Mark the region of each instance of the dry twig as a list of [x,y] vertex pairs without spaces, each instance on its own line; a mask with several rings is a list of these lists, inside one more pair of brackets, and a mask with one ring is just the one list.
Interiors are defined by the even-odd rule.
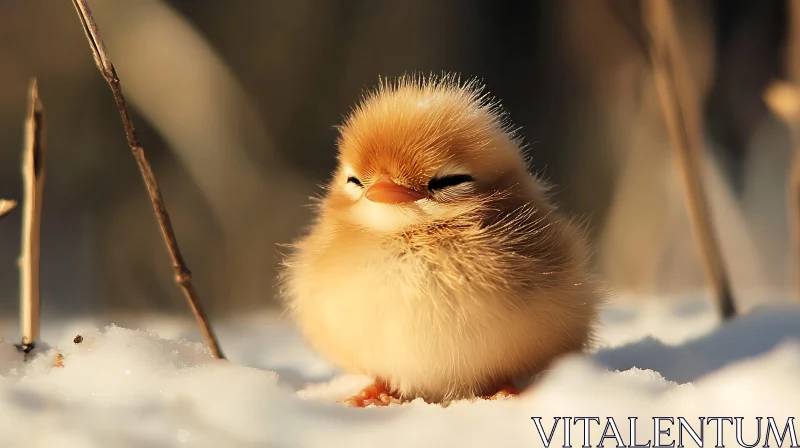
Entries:
[[794,246],[796,279],[798,290],[798,295],[800,299],[800,5],[796,2],[788,2],[788,28],[784,58],[787,81],[777,81],[768,86],[764,95],[765,102],[773,113],[781,119],[790,129],[793,147],[786,187],[787,199],[787,213],[788,227],[792,233],[791,238]]
[[764,94],[765,102],[773,113],[786,124],[790,131],[793,146],[786,186],[787,202],[787,213],[788,227],[792,233],[790,237],[793,243],[796,260],[796,283],[800,292],[800,86],[791,82],[777,81],[768,86]]
[[695,231],[695,235],[722,318],[728,319],[736,315],[729,278],[726,271],[713,223],[701,176],[702,156],[702,136],[700,106],[689,72],[689,67],[674,27],[672,6],[670,0],[649,0],[641,4],[644,22],[649,33],[645,38],[654,80],[666,123],[680,167],[689,214]]
[[96,23],[86,0],[72,0],[82,24],[91,48],[94,59],[98,68],[111,89],[119,111],[129,145],[137,162],[149,195],[167,247],[171,257],[176,275],[176,279],[192,309],[204,335],[213,355],[218,358],[224,358],[215,335],[199,300],[191,278],[191,273],[182,257],[162,195],[154,174],[145,154],[144,149],[140,143],[118,78],[115,69],[108,56]]
[[27,353],[33,349],[39,336],[40,322],[40,234],[43,192],[45,173],[45,119],[43,106],[39,98],[37,82],[35,78],[30,84],[28,114],[26,120],[22,167],[24,183],[22,243],[19,262],[21,275],[20,296],[22,338],[21,349]]
[[13,200],[4,199],[0,199],[0,218],[4,217],[7,214],[11,211],[17,206],[17,202]]

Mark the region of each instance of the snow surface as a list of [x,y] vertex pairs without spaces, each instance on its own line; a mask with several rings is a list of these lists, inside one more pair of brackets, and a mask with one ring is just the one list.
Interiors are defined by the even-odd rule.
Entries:
[[[39,355],[25,363],[12,343],[17,341],[14,322],[0,320],[6,341],[0,343],[0,447],[218,447],[457,446],[462,447],[543,446],[531,416],[541,416],[545,431],[549,432],[555,416],[587,416],[614,417],[624,440],[629,441],[628,417],[683,416],[693,424],[699,416],[775,417],[782,430],[788,416],[800,417],[800,306],[776,305],[754,309],[728,324],[720,325],[708,303],[701,300],[647,300],[635,302],[621,301],[604,311],[600,347],[590,354],[562,359],[521,396],[501,401],[461,401],[444,408],[419,401],[385,408],[352,409],[336,403],[369,382],[367,378],[341,374],[309,349],[288,321],[273,312],[215,323],[223,348],[231,362],[212,360],[190,320],[153,316],[135,319],[123,316],[112,322],[44,320],[43,339],[53,347],[37,348]],[[755,420],[745,420],[745,438],[755,440]],[[581,447],[583,434],[578,426],[572,429],[572,446]],[[640,442],[652,438],[652,422],[642,425]],[[597,445],[603,427],[593,427],[593,445]],[[562,446],[560,428],[552,446]],[[706,446],[713,446],[713,436],[706,434]],[[79,333],[84,339],[78,345],[72,341]],[[615,447],[614,440],[606,440],[605,446]],[[63,367],[56,367],[59,352]],[[685,446],[695,446],[687,436]]]

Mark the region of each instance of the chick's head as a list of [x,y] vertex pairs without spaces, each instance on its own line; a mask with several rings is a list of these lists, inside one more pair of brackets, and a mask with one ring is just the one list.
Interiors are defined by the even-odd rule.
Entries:
[[473,81],[462,85],[448,76],[434,81],[404,77],[394,82],[382,82],[378,88],[367,95],[341,126],[338,144],[338,166],[329,185],[323,208],[325,214],[350,224],[380,231],[397,231],[409,226],[450,219],[488,207],[495,201],[530,189],[533,179],[528,173],[519,142],[513,135],[498,104],[483,94],[481,85]]

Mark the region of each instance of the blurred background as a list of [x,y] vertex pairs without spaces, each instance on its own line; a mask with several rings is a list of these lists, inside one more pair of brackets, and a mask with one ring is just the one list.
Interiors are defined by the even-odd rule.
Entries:
[[[214,317],[275,306],[275,275],[280,257],[278,243],[287,243],[300,234],[312,215],[308,205],[334,167],[336,125],[379,76],[450,71],[481,78],[522,129],[537,171],[556,185],[555,196],[565,211],[589,219],[597,270],[621,296],[649,297],[706,294],[708,290],[684,203],[682,186],[644,50],[637,35],[643,28],[638,0],[416,0],[394,1],[354,0],[91,0],[91,6],[134,113],[140,136],[159,180],[181,246],[203,302]],[[154,311],[189,314],[173,278],[170,262],[135,162],[128,149],[111,92],[97,70],[73,6],[68,0],[0,0],[0,197],[21,199],[21,154],[28,82],[37,76],[48,125],[42,240],[42,304],[44,316],[94,315]],[[745,308],[769,301],[794,300],[795,278],[785,188],[792,145],[790,130],[764,105],[764,90],[775,80],[788,77],[785,62],[789,0],[675,0],[673,4],[703,115],[706,186],[737,301]],[[0,315],[17,314],[20,210],[0,221]]]

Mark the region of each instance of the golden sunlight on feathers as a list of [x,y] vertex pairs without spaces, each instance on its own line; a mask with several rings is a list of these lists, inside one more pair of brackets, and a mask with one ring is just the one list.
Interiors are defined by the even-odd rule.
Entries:
[[422,398],[430,402],[489,395],[510,382],[542,372],[557,356],[584,348],[590,341],[600,299],[587,267],[588,252],[580,229],[548,202],[543,184],[529,173],[522,150],[498,104],[485,95],[477,82],[461,83],[451,75],[436,79],[405,77],[393,82],[384,81],[363,99],[340,128],[338,163],[310,232],[296,243],[282,276],[284,295],[292,316],[312,345],[344,370],[372,376],[398,399]]

